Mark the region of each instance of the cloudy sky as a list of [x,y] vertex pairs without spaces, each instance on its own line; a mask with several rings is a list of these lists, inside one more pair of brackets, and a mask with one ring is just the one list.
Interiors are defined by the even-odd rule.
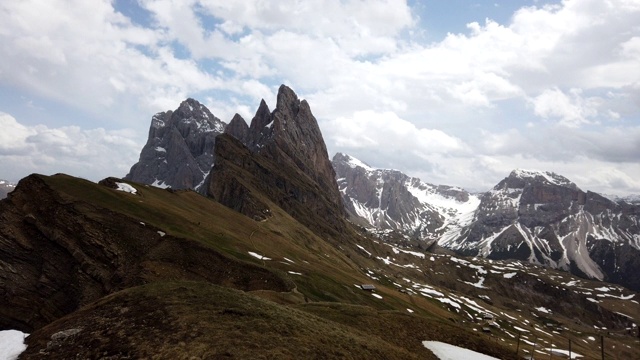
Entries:
[[640,0],[500,0],[486,1],[462,0],[414,1],[392,0],[137,0],[23,0],[0,2],[0,177],[15,181],[33,172],[48,174],[63,172],[97,181],[107,176],[124,176],[139,157],[153,113],[176,108],[183,99],[191,96],[206,104],[215,115],[228,123],[235,112],[250,120],[262,97],[273,109],[278,86],[284,82],[308,100],[324,134],[331,157],[337,151],[348,153],[375,167],[398,169],[430,183],[456,185],[477,191],[490,188],[516,168],[553,171],[568,177],[585,190],[621,195],[640,192]]

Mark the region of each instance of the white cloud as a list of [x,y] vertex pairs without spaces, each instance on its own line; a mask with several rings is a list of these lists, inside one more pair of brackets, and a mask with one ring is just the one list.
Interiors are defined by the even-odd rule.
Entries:
[[[113,9],[110,1],[87,2],[83,1],[52,1],[45,2],[33,1],[7,2],[0,5],[0,21],[3,25],[0,35],[0,50],[3,54],[3,60],[0,64],[0,82],[23,88],[45,98],[57,101],[107,119],[103,114],[134,96],[148,113],[153,113],[160,106],[172,105],[191,92],[223,86],[218,78],[201,70],[194,60],[177,58],[165,43],[165,35],[160,31],[141,27]],[[131,120],[115,116],[109,121],[120,122],[120,127]]]
[[395,149],[399,151],[411,151],[420,154],[460,152],[464,150],[465,146],[462,141],[439,130],[432,129],[418,128],[413,124],[398,117],[395,113],[389,112],[379,113],[372,111],[358,111],[349,118],[338,118],[324,125],[327,130],[324,135],[338,148],[361,148],[372,147],[388,149]]
[[29,148],[26,143],[27,138],[35,133],[33,130],[17,122],[12,116],[0,112],[0,132],[0,156],[17,155],[21,154],[28,155]]
[[577,127],[581,125],[590,123],[589,119],[597,116],[598,112],[597,108],[601,105],[602,99],[594,97],[588,98],[583,98],[581,89],[571,89],[568,95],[556,88],[545,90],[543,93],[531,100],[533,105],[535,114],[546,119],[551,118],[556,118],[560,119],[560,124],[570,127]]
[[0,161],[3,165],[3,176],[16,180],[29,174],[35,172],[50,174],[61,172],[66,173],[96,181],[108,176],[123,177],[137,160],[142,145],[137,141],[139,136],[130,130],[107,130],[100,128],[85,130],[75,126],[71,126],[56,128],[50,128],[44,125],[24,126],[9,114],[0,113],[0,126],[3,130],[0,136]]
[[7,125],[17,136],[2,141],[0,151],[17,153],[48,146],[72,161],[72,156],[94,156],[89,147],[73,149],[67,143],[99,135],[86,129],[131,127],[144,137],[152,113],[175,108],[187,95],[199,98],[224,122],[237,112],[249,121],[262,97],[273,108],[276,87],[284,82],[309,101],[332,149],[377,155],[381,165],[431,177],[424,180],[446,183],[493,184],[502,170],[518,167],[550,166],[558,169],[569,161],[586,167],[591,157],[603,168],[615,169],[633,178],[640,104],[640,3],[636,0],[565,0],[555,5],[524,7],[506,23],[480,19],[469,24],[465,33],[450,34],[440,41],[426,43],[411,35],[423,32],[416,10],[403,0],[313,0],[307,1],[139,0],[140,7],[148,10],[152,25],[125,16],[113,9],[114,2],[105,0],[92,2],[52,0],[45,3],[28,0],[0,4],[1,85],[91,115],[93,124],[76,127],[83,120],[42,128],[14,123]]
[[320,123],[329,151],[334,152],[344,152],[363,160],[373,167],[398,169],[413,176],[430,173],[429,179],[437,178],[448,169],[441,167],[454,157],[468,155],[468,147],[462,140],[436,129],[419,128],[391,112],[359,111],[348,117],[341,117],[333,120]]
[[640,126],[624,127],[611,127],[604,129],[574,129],[563,126],[547,127],[534,127],[523,130],[513,129],[496,132],[485,132],[481,134],[482,142],[475,143],[474,152],[490,156],[503,156],[515,155],[549,162],[568,163],[581,158],[587,158],[603,162],[616,163],[626,166],[632,167],[638,162],[640,151]]

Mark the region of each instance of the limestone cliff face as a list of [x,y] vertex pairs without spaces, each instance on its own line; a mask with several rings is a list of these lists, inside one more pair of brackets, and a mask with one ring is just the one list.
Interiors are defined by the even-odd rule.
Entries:
[[193,189],[197,190],[204,184],[204,180],[210,170],[214,160],[213,150],[216,136],[224,131],[226,124],[216,117],[203,105],[193,99],[189,98],[181,103],[179,107],[174,111],[161,112],[153,116],[147,143],[142,149],[139,162],[134,165],[125,179],[137,182],[176,189]]
[[226,135],[219,136],[215,149],[216,160],[208,186],[208,194],[220,202],[251,217],[262,219],[268,216],[268,202],[273,202],[305,225],[322,232],[335,234],[344,228],[345,211],[321,132],[307,102],[299,99],[291,89],[283,85],[278,92],[276,109],[271,113],[266,103],[262,101],[248,129],[239,124],[227,128]]

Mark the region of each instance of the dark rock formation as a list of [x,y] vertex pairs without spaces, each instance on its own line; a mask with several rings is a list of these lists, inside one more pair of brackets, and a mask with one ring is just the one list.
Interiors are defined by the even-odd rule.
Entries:
[[264,219],[269,214],[269,202],[273,202],[305,225],[324,234],[336,235],[344,229],[346,216],[335,178],[335,173],[329,160],[325,144],[316,120],[305,100],[301,101],[291,89],[282,85],[278,92],[276,109],[271,113],[266,103],[262,101],[248,129],[240,124],[235,124],[227,129],[228,135],[220,135],[215,148],[216,160],[208,186],[208,194],[225,205],[256,219]]
[[227,126],[224,132],[230,134],[234,134],[232,135],[243,143],[248,143],[249,139],[249,128],[247,124],[243,118],[239,114],[235,114],[231,121]]
[[202,185],[214,162],[213,148],[216,136],[224,131],[226,124],[217,118],[203,105],[193,99],[189,98],[181,103],[178,109],[174,111],[161,112],[153,116],[149,133],[148,141],[141,151],[139,162],[134,165],[125,179],[137,182],[176,189],[193,189],[198,190]]

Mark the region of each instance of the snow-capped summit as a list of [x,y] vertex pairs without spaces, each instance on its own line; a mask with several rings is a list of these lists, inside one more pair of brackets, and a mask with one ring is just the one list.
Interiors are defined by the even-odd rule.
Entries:
[[340,162],[346,164],[354,169],[359,167],[364,169],[365,170],[370,171],[374,171],[375,169],[371,167],[367,164],[358,159],[347,154],[342,153],[338,152],[340,153],[336,153],[333,159],[334,162]]
[[212,114],[207,107],[192,98],[188,98],[182,102],[176,110],[157,113],[152,118],[148,140],[141,152],[139,162],[134,165],[125,179],[161,187],[170,187],[176,189],[199,189],[202,185],[214,162],[213,148],[216,136],[224,131],[226,124]]
[[544,171],[528,170],[520,169],[516,169],[512,171],[507,179],[514,179],[512,178],[523,180],[526,182],[537,181],[554,185],[563,186],[574,188],[577,188],[577,185],[572,182],[568,179],[562,176],[552,172]]
[[619,283],[634,289],[640,288],[640,282],[631,274],[640,270],[640,207],[628,204],[618,204],[596,193],[583,191],[563,176],[548,172],[515,170],[491,190],[482,195],[480,203],[469,224],[458,231],[450,230],[440,238],[439,245],[467,255],[487,257],[493,259],[516,259],[563,269],[587,277]]
[[191,98],[188,98],[181,103],[178,109],[174,111],[181,119],[181,123],[186,124],[189,128],[189,130],[195,130],[199,132],[215,132],[220,133],[224,131],[226,124],[215,117],[206,106]]
[[364,225],[382,230],[399,230],[409,234],[414,238],[433,242],[446,230],[464,223],[464,216],[475,209],[479,203],[478,197],[470,194],[461,188],[424,183],[420,179],[412,178],[397,170],[376,169],[349,155],[337,153],[332,161],[346,208],[354,221]]
[[464,255],[485,257],[492,259],[514,259],[566,270],[585,277],[618,283],[633,289],[640,289],[640,281],[635,275],[640,269],[640,207],[629,200],[613,201],[593,192],[580,190],[577,185],[561,175],[546,171],[514,170],[492,189],[478,197],[458,188],[428,184],[395,170],[374,169],[354,158],[344,154],[336,154],[333,163],[345,205],[353,220],[379,230],[398,230],[410,237],[428,242],[437,241],[438,245]]

